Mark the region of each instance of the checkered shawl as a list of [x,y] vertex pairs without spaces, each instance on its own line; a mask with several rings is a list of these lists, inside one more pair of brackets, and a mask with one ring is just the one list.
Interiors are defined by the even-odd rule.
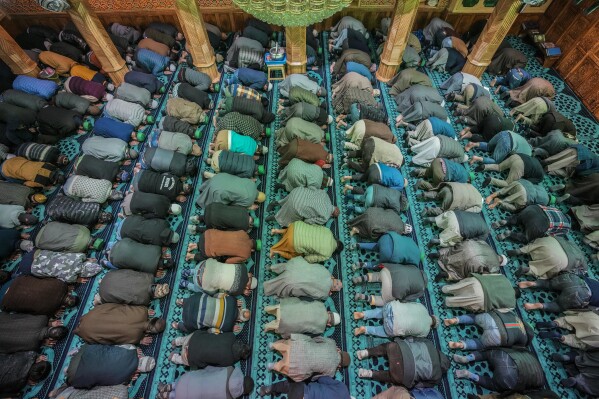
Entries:
[[549,224],[546,234],[551,236],[558,235],[564,235],[568,233],[571,228],[571,222],[570,218],[559,210],[555,208],[537,205],[542,209],[546,216],[548,220]]

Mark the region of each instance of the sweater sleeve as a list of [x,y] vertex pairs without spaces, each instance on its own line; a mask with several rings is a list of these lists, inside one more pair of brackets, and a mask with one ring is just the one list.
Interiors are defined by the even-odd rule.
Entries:
[[238,256],[234,256],[236,257],[230,257],[226,259],[225,263],[230,264],[237,264],[245,262],[246,259]]

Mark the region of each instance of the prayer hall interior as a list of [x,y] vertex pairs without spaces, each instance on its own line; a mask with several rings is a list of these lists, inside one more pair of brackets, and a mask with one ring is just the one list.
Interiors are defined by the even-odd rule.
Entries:
[[234,398],[355,399],[485,398],[576,399],[599,397],[599,13],[597,0],[0,0],[0,398],[123,399],[230,399]]

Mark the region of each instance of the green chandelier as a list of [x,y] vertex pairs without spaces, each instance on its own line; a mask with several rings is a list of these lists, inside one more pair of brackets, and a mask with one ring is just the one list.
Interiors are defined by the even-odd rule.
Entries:
[[233,0],[233,3],[246,12],[261,20],[274,25],[291,26],[307,26],[321,21],[331,16],[350,4],[353,0]]

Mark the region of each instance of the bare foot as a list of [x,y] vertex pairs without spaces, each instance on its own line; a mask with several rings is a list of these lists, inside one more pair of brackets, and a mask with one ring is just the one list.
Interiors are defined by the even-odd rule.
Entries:
[[502,201],[498,198],[495,198],[492,204],[489,205],[489,209],[493,209],[497,207],[497,206],[501,204]]
[[184,300],[181,298],[180,298],[176,300],[176,304],[179,306],[183,306]]
[[524,307],[527,311],[539,310],[543,309],[543,304],[541,303],[526,303],[525,302]]
[[458,324],[458,320],[459,319],[455,318],[444,319],[444,324],[445,326],[449,326]]
[[362,335],[366,333],[366,327],[364,326],[360,326],[362,327],[355,328],[354,331],[354,335],[357,336]]
[[494,193],[492,194],[487,197],[486,196],[485,203],[487,204],[491,204],[492,201],[496,198],[497,194],[498,193]]
[[459,341],[455,342],[454,341],[450,341],[448,344],[449,348],[452,349],[462,349],[464,348],[464,344],[463,343]]
[[518,283],[518,287],[522,289],[526,289],[529,288],[537,286],[535,285],[537,284],[533,281],[522,281]]
[[475,142],[468,142],[470,143],[466,144],[465,148],[464,148],[466,152],[470,151],[471,150],[477,146]]
[[354,311],[353,316],[355,320],[359,320],[364,318],[364,313],[362,312],[355,312]]
[[151,309],[148,309],[148,316],[151,317],[155,316],[156,313],[155,310]]

